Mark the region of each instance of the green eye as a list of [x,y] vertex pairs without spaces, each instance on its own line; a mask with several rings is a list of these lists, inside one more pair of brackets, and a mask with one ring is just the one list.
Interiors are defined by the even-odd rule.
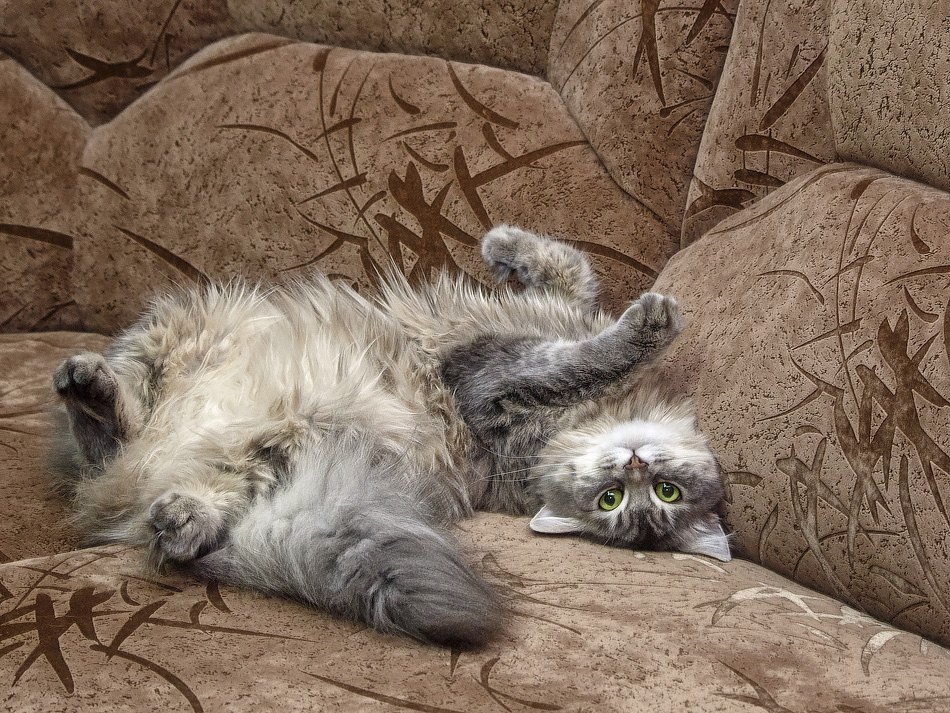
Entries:
[[621,503],[623,496],[623,489],[611,489],[604,492],[600,497],[598,503],[599,508],[605,511],[611,511],[617,508]]
[[667,482],[661,482],[655,485],[655,493],[661,501],[668,503],[672,503],[680,500],[682,496],[679,488],[674,484]]

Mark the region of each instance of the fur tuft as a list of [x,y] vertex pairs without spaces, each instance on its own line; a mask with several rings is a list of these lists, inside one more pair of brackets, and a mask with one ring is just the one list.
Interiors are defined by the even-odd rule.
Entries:
[[[503,612],[496,593],[471,570],[450,538],[430,525],[392,475],[392,469],[372,461],[367,452],[349,439],[333,448],[324,441],[303,459],[309,473],[298,473],[288,487],[275,493],[272,499],[260,500],[232,531],[227,544],[193,563],[198,575],[228,583],[286,595],[364,623],[381,632],[403,634],[425,642],[471,648],[485,644],[499,632]],[[312,487],[318,481],[325,487]]]

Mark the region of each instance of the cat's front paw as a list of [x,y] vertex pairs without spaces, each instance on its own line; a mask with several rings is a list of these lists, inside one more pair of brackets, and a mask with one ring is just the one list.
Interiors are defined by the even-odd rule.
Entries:
[[53,386],[62,399],[107,404],[115,401],[118,389],[116,376],[101,354],[89,352],[71,357],[62,362],[54,373]]
[[659,349],[669,345],[682,329],[682,322],[676,300],[672,297],[655,293],[645,293],[628,308],[621,317],[618,325],[624,329],[628,336],[634,343],[643,348]]
[[543,245],[552,241],[516,227],[507,225],[498,225],[482,237],[481,249],[483,258],[498,282],[503,282],[514,274],[520,282],[528,286],[536,284],[539,280],[538,269],[538,254]]
[[225,527],[224,515],[220,510],[196,497],[169,491],[155,500],[149,508],[148,521],[154,532],[153,553],[159,561],[170,560],[181,562],[189,561],[215,548],[223,536]]

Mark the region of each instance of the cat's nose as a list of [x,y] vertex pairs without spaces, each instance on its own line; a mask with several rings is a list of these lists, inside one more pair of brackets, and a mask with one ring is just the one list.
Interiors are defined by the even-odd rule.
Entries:
[[624,467],[625,469],[630,470],[638,470],[644,468],[646,464],[638,458],[635,452],[634,452],[627,464]]

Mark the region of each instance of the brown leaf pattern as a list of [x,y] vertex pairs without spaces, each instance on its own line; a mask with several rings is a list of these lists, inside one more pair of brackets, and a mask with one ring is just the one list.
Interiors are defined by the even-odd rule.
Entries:
[[548,76],[617,182],[654,214],[664,230],[678,237],[689,184],[701,136],[723,64],[735,20],[737,1],[678,3],[649,0],[622,2],[613,0],[565,0],[560,3],[551,38]]
[[289,38],[378,51],[433,55],[466,62],[477,62],[538,74],[545,73],[548,43],[557,4],[556,0],[461,2],[454,0],[431,0],[425,3],[364,0],[342,3],[331,0],[310,0],[290,3],[275,0],[20,0],[0,4],[0,51],[6,51],[95,125],[109,120],[201,48],[217,40],[244,32],[265,31]]
[[279,281],[300,278],[316,268],[362,290],[371,289],[381,270],[393,263],[415,281],[445,268],[490,281],[479,255],[478,240],[495,222],[514,222],[573,239],[593,255],[608,302],[617,307],[648,287],[677,244],[650,212],[616,186],[551,87],[541,80],[505,71],[432,59],[372,54],[276,39],[265,35],[246,35],[216,44],[195,56],[107,125],[94,129],[84,152],[80,204],[97,210],[77,210],[72,229],[81,239],[76,242],[75,295],[88,327],[108,332],[132,320],[151,292],[163,285],[250,274]]
[[[211,588],[180,573],[158,578],[136,574],[141,553],[113,546],[0,565],[0,681],[6,682],[5,704],[12,710],[80,710],[92,698],[99,707],[132,706],[137,710],[207,711],[265,707],[278,699],[283,710],[314,709],[359,710],[374,702],[410,711],[628,710],[631,691],[638,703],[666,709],[721,710],[728,700],[769,705],[768,710],[796,710],[818,685],[827,706],[867,700],[888,707],[912,700],[947,701],[945,683],[950,652],[793,583],[745,561],[720,566],[692,556],[615,551],[605,558],[603,546],[570,538],[549,539],[539,551],[520,519],[481,514],[461,533],[466,548],[509,601],[513,619],[502,639],[480,652],[452,652],[384,636],[284,600],[228,588]],[[795,643],[787,651],[789,671],[809,670],[809,680],[763,663],[761,650]],[[835,657],[835,670],[813,668],[820,657]],[[615,606],[636,597],[637,607]],[[676,685],[686,675],[689,686]]]
[[733,40],[722,76],[729,78],[719,85],[698,153],[681,231],[684,247],[697,240],[720,221],[765,196],[796,177],[836,158],[828,92],[829,34],[828,3],[818,0],[792,0],[788,2],[750,0],[739,7]]
[[13,61],[0,62],[0,143],[3,158],[0,162],[0,332],[31,331],[79,327],[79,315],[71,295],[70,274],[73,264],[73,227],[69,218],[74,200],[81,150],[89,132],[88,124],[61,104],[54,94]]
[[[691,328],[669,357],[671,369],[678,359],[707,368],[688,377],[727,469],[755,475],[730,479],[731,519],[744,554],[828,593],[863,611],[945,642],[950,641],[950,563],[946,535],[950,526],[950,373],[946,332],[950,268],[950,201],[946,194],[872,169],[839,164],[801,177],[715,229],[711,238],[677,255],[659,279],[656,287],[677,293],[690,312]],[[697,281],[698,271],[716,278]],[[753,323],[739,316],[760,315]]]
[[[35,526],[63,520],[63,504],[40,494],[46,477],[42,459],[33,457],[48,426],[46,376],[66,353],[104,347],[104,337],[53,332],[41,335],[0,335],[0,470],[19,495],[0,498],[0,545],[8,562],[0,566],[0,686],[5,686],[4,710],[33,711],[128,707],[138,711],[268,709],[278,700],[282,710],[361,710],[372,704],[413,711],[628,711],[632,701],[654,710],[720,711],[735,703],[774,706],[766,710],[840,710],[835,706],[874,702],[867,710],[902,710],[918,701],[938,706],[945,701],[950,652],[745,560],[722,564],[690,555],[631,552],[573,538],[532,537],[524,519],[485,514],[463,524],[458,533],[468,557],[507,601],[510,624],[502,638],[481,652],[449,651],[381,635],[282,599],[196,581],[180,573],[158,577],[141,569],[142,553],[117,546],[74,551],[66,531],[50,542]],[[918,601],[930,591],[893,564],[881,561],[871,566],[876,577],[911,601]],[[750,470],[736,470],[729,477],[734,498],[769,485]],[[830,457],[800,450],[802,488]],[[830,490],[819,490],[818,500],[846,511]],[[762,652],[782,651],[784,666],[774,666]],[[766,531],[767,553],[776,542]],[[817,689],[825,708],[815,708]],[[814,432],[798,428],[799,439]]]

